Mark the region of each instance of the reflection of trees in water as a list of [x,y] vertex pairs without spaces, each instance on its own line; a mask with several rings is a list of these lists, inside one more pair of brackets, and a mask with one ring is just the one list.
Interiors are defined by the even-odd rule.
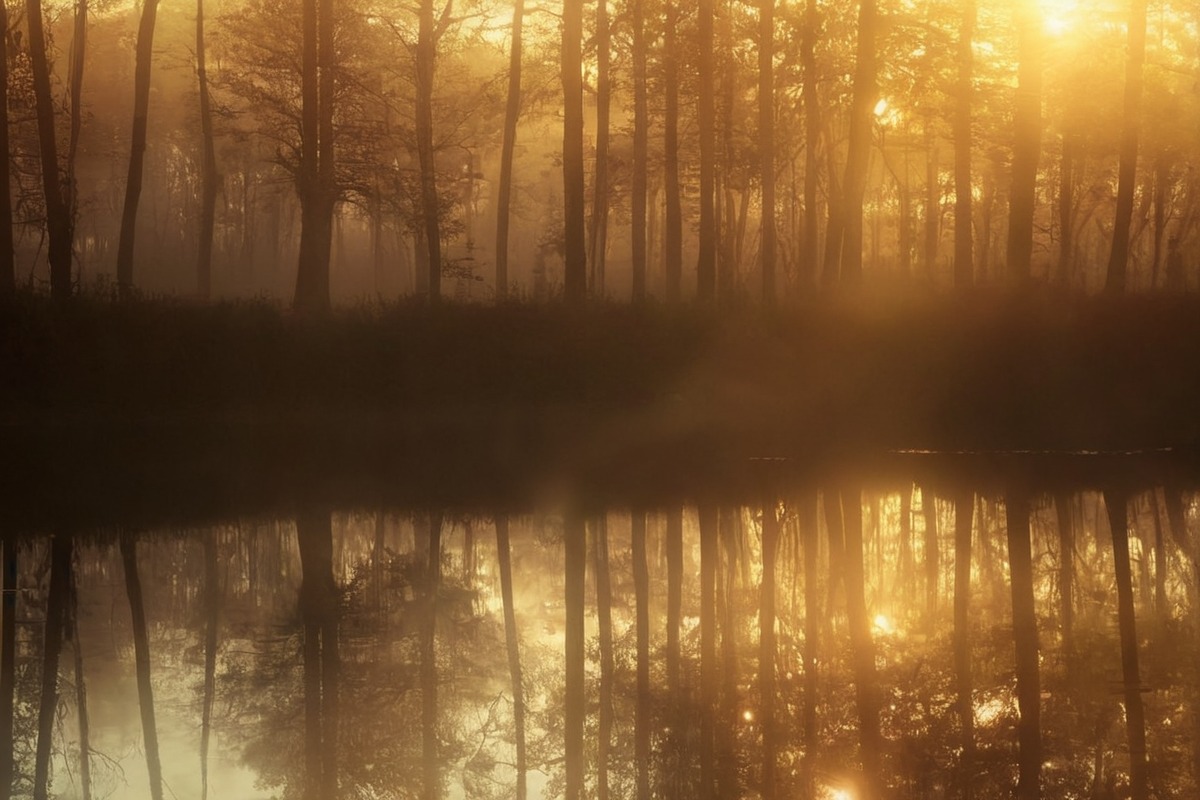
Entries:
[[[582,516],[510,518],[493,539],[488,519],[322,514],[299,524],[248,524],[195,534],[145,534],[138,546],[156,700],[163,720],[184,718],[199,742],[214,596],[220,599],[211,724],[223,752],[235,751],[263,788],[282,798],[341,796],[511,798],[518,778],[512,653],[520,669],[530,797],[566,795],[568,776],[581,796],[595,796],[600,776],[601,607],[607,603],[611,626],[609,792],[616,798],[646,789],[666,798],[762,793],[773,776],[775,797],[865,797],[864,767],[894,796],[1010,797],[1022,764],[1021,730],[1042,749],[1037,764],[1041,796],[1129,794],[1138,729],[1129,697],[1142,699],[1150,794],[1186,796],[1195,789],[1199,700],[1193,499],[1176,491],[1136,495],[1111,508],[1099,494],[981,498],[959,490],[941,492],[928,523],[922,498],[910,484],[909,496],[850,488],[825,497],[781,495],[765,517],[760,507],[604,515],[610,598],[599,598]],[[31,791],[42,660],[49,657],[46,610],[64,539],[56,561],[50,540],[34,540],[21,551],[16,661],[16,795]],[[83,547],[77,560],[81,602],[124,608],[118,549]],[[1127,508],[1129,570],[1125,604],[1136,613],[1138,673],[1123,665],[1117,578],[1119,507]],[[75,769],[73,692],[61,690],[47,794],[64,791],[63,758]],[[119,640],[118,664],[132,675],[131,632],[92,607],[78,618],[83,635]],[[89,691],[94,701],[113,685],[89,643]],[[498,544],[509,554],[512,598],[505,602]],[[774,552],[775,591],[763,594],[768,552]],[[1012,612],[1013,591],[1030,599],[1023,617]],[[1016,640],[1035,652],[1019,673]],[[1028,540],[1028,568],[1010,558]],[[762,635],[773,605],[775,644]],[[565,682],[572,652],[570,704]]]

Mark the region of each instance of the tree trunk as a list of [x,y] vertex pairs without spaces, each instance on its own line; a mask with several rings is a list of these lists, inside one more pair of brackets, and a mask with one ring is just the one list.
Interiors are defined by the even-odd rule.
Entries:
[[717,800],[715,745],[715,703],[719,691],[716,646],[716,569],[718,557],[718,514],[713,506],[702,506],[699,511],[700,541],[700,669],[701,675],[700,698],[700,741],[698,755],[700,762],[701,782],[699,800]]
[[682,294],[682,215],[679,160],[678,111],[679,99],[678,23],[679,9],[675,3],[668,3],[665,12],[666,17],[663,35],[663,60],[665,104],[664,117],[664,180],[665,192],[664,255],[666,286],[666,298],[668,302],[679,302]]
[[592,273],[591,288],[594,295],[603,297],[605,293],[605,273],[607,249],[607,227],[610,199],[608,170],[611,108],[610,41],[610,27],[607,0],[597,0],[595,22],[596,72],[596,135],[592,217],[587,259]]
[[973,69],[973,39],[977,13],[975,0],[966,0],[963,5],[957,44],[957,78],[954,114],[955,176],[955,255],[954,267],[955,287],[961,290],[970,287],[974,281],[973,246],[973,209],[971,164],[972,146]]
[[2,539],[3,557],[2,574],[0,578],[0,589],[2,593],[0,625],[0,800],[11,800],[14,775],[14,697],[16,685],[16,672],[15,665],[18,556],[16,539],[10,535]]
[[718,795],[723,798],[742,797],[737,762],[735,734],[739,725],[739,705],[738,688],[736,583],[737,579],[737,544],[740,522],[732,509],[722,509],[719,515],[719,536],[725,552],[724,562],[718,562],[722,580],[720,584],[721,680],[719,715],[716,732],[718,778],[717,783]]
[[1060,176],[1058,196],[1059,200],[1059,255],[1057,271],[1057,282],[1064,286],[1069,286],[1074,235],[1074,156],[1075,148],[1070,133],[1064,132],[1062,137],[1060,167]]
[[612,598],[608,551],[607,519],[602,516],[595,521],[593,530],[594,560],[600,668],[596,776],[597,786],[596,793],[598,800],[607,800],[609,794],[608,773],[613,721],[614,661],[612,631]]
[[648,134],[647,62],[644,0],[632,0],[634,93],[633,166],[631,207],[632,227],[632,301],[636,304],[645,301],[647,278],[647,198]]
[[1128,499],[1124,492],[1107,490],[1104,494],[1113,545],[1124,690],[1124,707],[1130,766],[1130,800],[1145,800],[1149,797],[1145,721],[1138,657],[1138,646],[1128,538]]
[[[509,281],[508,266],[512,187],[512,175],[517,126],[520,112],[521,92],[522,29],[523,25],[524,0],[514,0],[511,33],[509,81],[503,132],[497,206],[496,261],[495,291],[497,302],[506,301]],[[523,785],[524,773],[520,770],[519,782]]]
[[303,313],[323,313],[330,307],[330,253],[332,242],[332,219],[334,204],[332,129],[333,101],[333,61],[332,0],[303,0],[302,15],[301,149],[297,188],[301,209],[301,223],[296,284],[292,307]]
[[1147,0],[1131,0],[1128,33],[1123,122],[1120,149],[1116,213],[1105,288],[1107,292],[1120,293],[1125,290],[1129,249],[1130,229],[1136,179],[1136,166],[1138,146],[1147,18]]
[[201,800],[208,800],[208,762],[211,733],[212,711],[215,699],[216,658],[217,654],[219,617],[221,601],[218,566],[218,538],[213,534],[204,539],[204,597],[205,619],[204,686],[200,751],[201,769]]
[[[11,295],[15,291],[16,281],[13,229],[13,213],[11,191],[11,167],[9,157],[0,159],[0,298]],[[8,87],[8,16],[6,3],[0,3],[0,152],[7,154],[11,152],[9,141]],[[6,792],[0,798],[7,798]]]
[[760,720],[762,731],[762,766],[760,795],[765,800],[772,800],[777,796],[776,781],[776,767],[778,744],[775,716],[776,685],[775,674],[776,641],[775,630],[776,560],[779,536],[779,522],[776,511],[776,502],[773,494],[768,494],[762,512],[762,575],[760,588],[759,625],[759,674]]
[[682,599],[683,559],[682,522],[682,509],[675,508],[668,511],[666,527],[667,595],[666,676],[668,699],[670,706],[669,729],[667,745],[667,797],[671,800],[678,800],[682,795],[682,733],[685,722],[685,705],[681,687],[680,664],[680,634]]
[[436,625],[438,610],[438,597],[441,587],[441,557],[442,515],[437,511],[431,517],[425,581],[425,611],[421,635],[422,647],[421,668],[423,796],[425,800],[437,800],[443,796],[438,735],[438,675],[436,655]]
[[42,185],[46,212],[51,295],[56,300],[67,299],[72,293],[72,255],[73,219],[60,181],[55,124],[55,101],[51,86],[51,72],[47,54],[41,0],[26,0],[29,51],[36,110]]
[[436,181],[436,168],[433,135],[433,88],[436,63],[436,42],[433,0],[421,0],[419,12],[419,27],[416,51],[416,134],[420,174],[423,227],[429,262],[429,276],[428,289],[430,301],[436,303],[440,298],[441,271],[442,265],[438,191]]
[[899,547],[898,567],[899,579],[899,588],[904,600],[908,601],[911,597],[911,587],[914,581],[912,541],[912,483],[907,483],[900,494]]
[[635,797],[639,800],[650,800],[651,724],[650,643],[649,610],[649,576],[646,554],[646,513],[634,510],[631,521],[631,536],[632,564],[635,594],[636,640],[636,683],[637,699],[635,717]]
[[148,117],[153,41],[158,0],[143,0],[136,47],[134,100],[134,108],[131,139],[131,149],[120,229],[116,268],[118,287],[121,297],[128,297],[133,287],[133,258],[137,213],[142,185],[145,152],[147,140]]
[[306,772],[305,797],[336,800],[339,713],[338,696],[339,657],[338,650],[338,601],[333,569],[331,516],[328,510],[304,511],[297,516],[296,524],[302,574],[300,594],[300,609],[305,631],[304,648],[304,694],[306,725]]
[[217,171],[212,113],[208,81],[204,19],[204,0],[196,0],[196,62],[202,142],[200,223],[198,238],[197,285],[199,297],[205,301],[211,297],[212,254],[215,223],[215,211],[219,182]]
[[939,546],[936,500],[932,489],[927,485],[921,487],[924,524],[924,556],[927,624],[932,626],[937,607],[940,571]]
[[802,101],[805,115],[804,227],[803,258],[805,282],[810,289],[816,286],[819,278],[818,267],[820,260],[818,228],[818,149],[821,127],[821,111],[817,91],[818,74],[815,53],[815,43],[818,33],[819,21],[817,0],[806,0],[804,23],[801,45],[801,55],[803,74]]
[[565,800],[579,800],[583,797],[584,775],[585,669],[585,605],[584,588],[586,580],[586,528],[582,517],[576,512],[568,512],[564,524],[565,573],[565,629],[564,638],[565,660],[564,722]]
[[954,655],[957,693],[956,702],[960,726],[959,797],[968,800],[973,796],[972,783],[974,772],[974,714],[970,643],[970,596],[973,494],[964,491],[957,498],[955,504],[955,574],[954,597]]
[[1023,286],[1031,277],[1033,223],[1041,132],[1042,55],[1042,20],[1038,6],[1030,0],[1022,0],[1016,9],[1018,36],[1018,79],[1014,117],[1014,132],[1007,257],[1008,277],[1013,286]]
[[585,187],[583,141],[583,99],[582,64],[583,0],[563,0],[561,76],[564,94],[563,119],[564,239],[564,289],[566,302],[580,305],[586,298],[586,254],[585,250],[584,197]]
[[513,704],[514,736],[515,741],[516,795],[517,800],[525,800],[527,793],[527,762],[525,732],[525,704],[520,656],[520,642],[515,615],[508,517],[501,516],[496,519],[496,537],[503,609],[505,624],[505,634]]
[[119,545],[124,567],[126,590],[131,613],[139,703],[151,797],[155,800],[163,800],[162,774],[152,690],[148,629],[136,556],[136,538],[132,532],[122,532]]
[[759,133],[762,229],[761,242],[761,256],[764,304],[773,304],[776,297],[776,228],[775,224],[776,204],[774,124],[774,14],[775,0],[759,0],[759,22],[758,77]]
[[925,276],[931,287],[936,285],[936,264],[939,235],[940,211],[940,185],[938,159],[933,123],[933,114],[929,113],[925,118],[926,191],[924,215],[924,260]]
[[851,285],[859,284],[862,276],[863,206],[871,141],[872,111],[876,101],[876,31],[877,23],[876,0],[860,0],[859,7],[856,59],[849,139],[844,185],[844,210],[840,271],[840,280]]
[[715,117],[713,89],[714,15],[713,0],[698,0],[698,73],[699,83],[697,88],[698,108],[699,164],[700,182],[697,280],[698,284],[697,297],[702,302],[712,302],[716,295],[717,222],[715,215]]
[[1015,800],[1036,800],[1041,797],[1040,774],[1042,760],[1040,722],[1040,687],[1037,624],[1035,610],[1028,498],[1017,492],[1010,492],[1006,498],[1007,535],[1009,554],[1016,663],[1017,696],[1020,718],[1018,726],[1019,758],[1019,774]]

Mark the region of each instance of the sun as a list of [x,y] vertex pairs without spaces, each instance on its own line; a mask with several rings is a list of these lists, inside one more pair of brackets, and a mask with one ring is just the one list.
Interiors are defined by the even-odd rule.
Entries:
[[1075,0],[1039,0],[1038,4],[1042,14],[1043,28],[1046,34],[1055,38],[1061,38],[1070,32],[1079,16],[1079,3]]

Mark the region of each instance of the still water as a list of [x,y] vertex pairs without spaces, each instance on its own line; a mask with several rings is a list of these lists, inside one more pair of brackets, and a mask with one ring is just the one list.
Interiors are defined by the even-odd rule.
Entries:
[[[1192,493],[1159,487],[1118,493],[945,493],[902,482],[869,490],[778,492],[759,505],[575,511],[557,506],[510,514],[320,508],[201,526],[24,536],[6,545],[7,648],[14,658],[14,796],[152,798],[512,798],[522,785],[528,797],[1003,798],[1039,785],[1045,797],[1196,796],[1200,765],[1195,538],[1200,510]],[[1122,541],[1128,542],[1132,645],[1122,649]],[[1117,505],[1125,506],[1128,538],[1111,535]],[[162,796],[155,789],[154,749],[161,765]]]

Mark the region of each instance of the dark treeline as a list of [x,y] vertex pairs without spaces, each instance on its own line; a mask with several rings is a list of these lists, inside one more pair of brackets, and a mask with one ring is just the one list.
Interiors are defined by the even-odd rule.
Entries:
[[[3,702],[19,710],[0,742],[5,797],[79,792],[80,760],[90,764],[91,791],[155,797],[164,778],[174,791],[291,798],[564,796],[873,798],[935,796],[962,798],[1191,796],[1200,778],[1198,719],[1196,494],[1175,484],[1147,489],[1116,481],[1103,491],[1041,493],[1016,482],[998,493],[934,480],[863,485],[844,475],[834,488],[798,491],[776,475],[759,473],[762,504],[484,516],[451,512],[345,513],[307,506],[294,521],[263,518],[205,527],[67,537],[24,536],[4,540],[5,584],[23,587],[4,607]],[[67,649],[75,652],[73,681],[91,692],[65,693]],[[70,746],[85,725],[91,729],[91,748]],[[140,697],[140,703],[95,702],[87,697]]]
[[31,0],[3,15],[6,165],[0,224],[14,239],[0,239],[0,287],[29,286],[66,297],[81,286],[217,297],[269,294],[308,311],[360,297],[547,298],[698,299],[726,304],[788,300],[837,286],[910,284],[930,288],[1048,283],[1080,291],[1185,290],[1197,284],[1200,229],[1196,160],[1200,111],[1189,78],[1197,68],[1192,10],[1177,2],[925,0],[907,5],[653,0],[572,0],[547,6],[499,1],[236,0],[211,8],[146,1],[137,7]]

